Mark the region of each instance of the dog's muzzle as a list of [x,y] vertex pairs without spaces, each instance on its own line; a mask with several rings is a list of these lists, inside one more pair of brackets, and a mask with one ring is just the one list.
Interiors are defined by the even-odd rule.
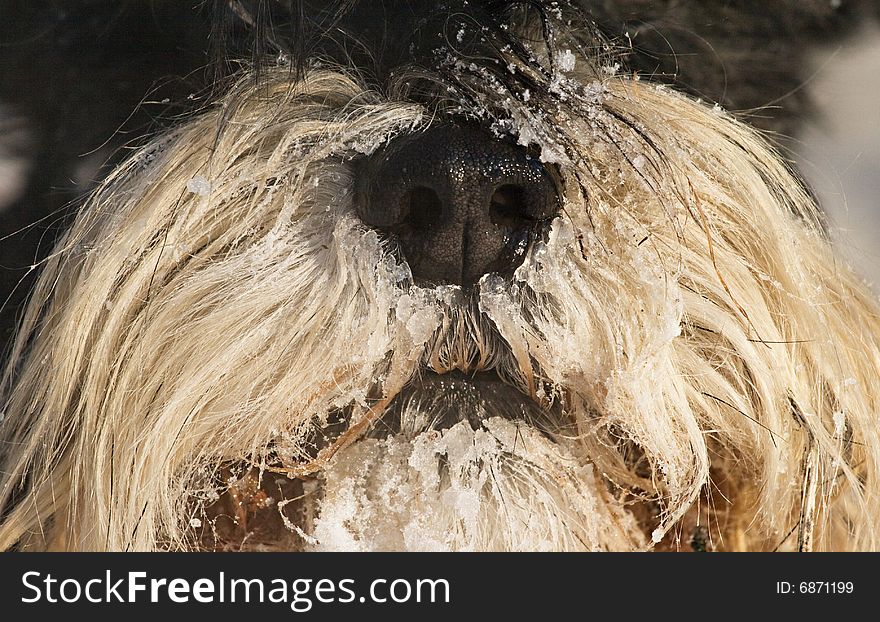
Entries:
[[469,286],[488,273],[510,274],[522,261],[530,245],[560,209],[557,175],[522,147],[498,140],[477,129],[452,125],[439,125],[413,137],[400,138],[365,160],[358,173],[357,211],[361,219],[397,243],[417,282],[431,284],[448,283]]

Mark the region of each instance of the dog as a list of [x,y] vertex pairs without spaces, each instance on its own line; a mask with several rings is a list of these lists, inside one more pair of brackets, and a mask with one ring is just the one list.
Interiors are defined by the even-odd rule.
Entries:
[[24,313],[3,379],[0,548],[23,550],[869,550],[878,549],[880,312],[875,296],[836,259],[809,191],[766,138],[722,108],[626,69],[626,41],[609,39],[592,3],[464,2],[411,3],[383,12],[369,2],[301,3],[286,28],[265,29],[283,3],[225,5],[257,37],[259,57],[215,103],[139,149],[103,181],[48,257]]

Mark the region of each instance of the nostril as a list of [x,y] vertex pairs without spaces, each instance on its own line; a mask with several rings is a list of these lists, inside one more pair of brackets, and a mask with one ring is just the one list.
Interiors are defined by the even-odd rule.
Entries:
[[534,222],[534,218],[530,217],[526,200],[526,192],[520,185],[506,184],[497,188],[492,195],[490,206],[490,218],[492,223],[499,227],[508,231],[519,229]]
[[403,195],[401,208],[402,220],[401,224],[408,227],[417,232],[426,232],[435,224],[442,214],[442,203],[436,191],[423,185],[408,191]]

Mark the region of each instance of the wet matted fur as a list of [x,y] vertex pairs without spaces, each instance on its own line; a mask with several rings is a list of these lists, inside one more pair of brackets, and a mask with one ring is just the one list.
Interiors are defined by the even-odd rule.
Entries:
[[[445,12],[429,56],[395,69],[380,90],[372,76],[330,59],[302,64],[284,56],[243,76],[219,102],[143,148],[102,184],[47,261],[21,325],[4,381],[0,548],[75,550],[272,549],[632,550],[693,547],[723,550],[865,550],[878,548],[878,397],[880,326],[876,298],[834,257],[809,194],[763,137],[724,111],[622,70],[617,51],[578,12],[549,3],[505,1]],[[558,173],[564,209],[533,242],[512,278],[487,274],[471,289],[419,286],[393,244],[358,220],[355,181],[360,160],[449,119],[475,126],[530,149]],[[481,374],[497,379],[483,386],[467,380]]]

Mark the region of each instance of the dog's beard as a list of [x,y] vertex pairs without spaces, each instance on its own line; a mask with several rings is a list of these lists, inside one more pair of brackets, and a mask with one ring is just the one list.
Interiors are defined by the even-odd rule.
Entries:
[[415,435],[399,434],[380,439],[365,439],[340,452],[322,475],[322,490],[309,548],[320,550],[628,550],[645,545],[635,520],[610,493],[591,465],[584,464],[563,446],[546,438],[531,427],[497,417],[486,419],[476,431],[464,420],[442,431],[428,430]]
[[[406,346],[392,350],[391,360],[383,366],[386,383],[396,364],[405,370],[408,381],[357,436],[347,436],[371,411],[353,404],[322,416],[304,444],[302,434],[281,435],[272,442],[269,464],[287,464],[279,471],[309,478],[289,496],[273,477],[251,473],[252,480],[269,482],[267,499],[277,507],[234,528],[216,531],[217,513],[210,509],[208,546],[228,548],[278,548],[277,535],[258,534],[267,514],[277,523],[278,515],[297,537],[284,539],[283,547],[311,550],[627,550],[646,547],[644,528],[626,506],[634,497],[615,490],[590,461],[581,438],[584,395],[576,396],[580,409],[572,405],[572,395],[543,377],[538,368],[522,374],[514,352],[491,318],[506,316],[522,329],[526,320],[505,293],[509,289],[496,277],[486,277],[470,296],[454,285],[431,288],[375,288],[391,296],[397,338]],[[540,241],[536,259],[531,259],[519,273],[529,274],[557,248],[559,232],[553,230],[548,244]],[[375,402],[382,389],[354,388],[366,403]],[[404,267],[391,261],[379,275],[394,280]],[[571,341],[554,347],[556,355],[584,346]],[[354,245],[355,254],[375,252],[368,233],[366,245]],[[320,471],[301,467],[302,463],[320,464]],[[540,281],[546,289],[553,279],[545,274]],[[520,279],[519,290],[536,294]],[[246,486],[236,485],[236,499]]]
[[[591,462],[605,454],[591,440],[614,419],[599,415],[607,406],[601,391],[615,386],[614,400],[642,393],[640,421],[654,408],[645,387],[653,378],[648,368],[637,378],[604,379],[610,353],[601,349],[597,327],[626,319],[603,317],[578,326],[568,312],[582,313],[589,306],[579,299],[588,286],[594,295],[602,286],[637,294],[660,287],[662,273],[647,266],[624,281],[617,273],[591,274],[578,265],[584,259],[570,227],[560,220],[554,223],[545,239],[537,242],[511,282],[494,275],[485,276],[470,295],[455,287],[422,288],[406,285],[407,269],[375,245],[374,235],[343,219],[339,225],[353,260],[381,267],[370,290],[388,297],[378,301],[395,319],[387,336],[394,345],[378,342],[372,356],[383,361],[379,366],[382,385],[354,384],[349,390],[365,404],[380,403],[380,408],[350,404],[319,419],[310,443],[303,444],[301,435],[284,436],[273,443],[272,452],[297,477],[306,471],[296,463],[310,462],[321,467],[300,503],[285,506],[307,548],[529,550],[627,550],[645,546],[644,526],[625,507],[638,493],[617,491]],[[678,333],[680,306],[666,296],[649,296],[657,310],[643,328],[649,347],[662,353]],[[681,474],[675,474],[676,456],[669,450],[663,478],[675,486],[688,487],[692,466],[687,455],[682,456]],[[350,433],[363,422],[368,423],[356,436]],[[654,426],[664,425],[664,416],[657,414]],[[386,403],[379,398],[383,393],[395,396]],[[640,442],[652,451],[651,438]]]
[[302,515],[317,517],[303,532],[309,550],[621,550],[639,548],[645,543],[635,520],[609,492],[606,484],[591,465],[578,458],[574,439],[565,439],[562,407],[545,407],[487,373],[470,378],[461,374],[429,375],[414,382],[399,395],[365,438],[338,452],[319,477],[318,484],[305,499]]

